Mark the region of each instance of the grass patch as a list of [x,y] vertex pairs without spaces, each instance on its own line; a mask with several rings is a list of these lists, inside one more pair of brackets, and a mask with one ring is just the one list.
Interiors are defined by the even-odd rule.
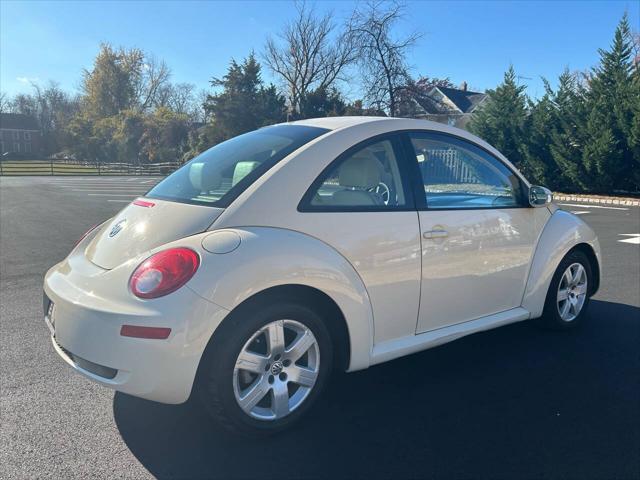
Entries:
[[10,160],[6,161],[0,161],[0,175],[5,176],[67,175],[158,175],[163,176],[170,173],[180,166],[177,162],[175,163],[168,162],[142,165],[133,165],[125,163],[108,163],[100,164],[100,167],[94,164],[71,163],[62,161],[34,160]]
[[100,172],[96,166],[88,165],[55,162],[32,160],[34,161],[24,161],[4,161],[0,162],[0,173],[5,176],[18,175],[89,175],[103,173],[102,168]]
[[52,162],[44,160],[21,160],[17,161],[4,161],[0,162],[0,175],[5,176],[69,175],[126,175],[132,172],[122,164],[110,165],[101,165],[99,169],[96,165],[59,162]]

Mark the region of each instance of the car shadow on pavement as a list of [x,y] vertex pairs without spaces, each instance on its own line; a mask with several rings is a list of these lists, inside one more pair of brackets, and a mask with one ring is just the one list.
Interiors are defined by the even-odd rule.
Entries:
[[194,401],[178,406],[161,405],[116,392],[113,405],[116,424],[130,451],[157,478],[427,478],[535,478],[541,477],[594,478],[636,478],[640,473],[640,383],[637,376],[640,369],[640,311],[639,307],[593,300],[586,324],[571,332],[551,332],[538,329],[529,321],[466,337],[459,341],[352,374],[338,374],[307,419],[289,432],[258,440],[235,437],[208,419]]

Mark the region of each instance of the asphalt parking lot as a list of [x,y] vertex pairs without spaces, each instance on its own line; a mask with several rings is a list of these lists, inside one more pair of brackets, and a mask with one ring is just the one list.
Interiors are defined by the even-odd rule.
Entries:
[[337,376],[311,417],[296,429],[274,438],[255,441],[231,437],[190,404],[169,406],[134,398],[97,386],[71,371],[53,351],[42,315],[42,278],[45,270],[65,256],[85,230],[112,215],[158,180],[154,178],[0,177],[0,478],[225,478],[505,478],[640,478],[640,208],[609,208],[576,204],[562,206],[580,215],[599,234],[604,256],[604,275],[586,323],[576,331],[557,333],[540,331],[528,321],[479,334],[357,373]]

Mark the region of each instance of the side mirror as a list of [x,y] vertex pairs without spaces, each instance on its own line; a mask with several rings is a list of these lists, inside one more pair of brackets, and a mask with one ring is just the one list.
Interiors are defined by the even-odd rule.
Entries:
[[553,200],[553,196],[551,191],[545,187],[539,186],[531,186],[529,189],[529,202],[532,207],[540,207],[545,206],[551,204]]

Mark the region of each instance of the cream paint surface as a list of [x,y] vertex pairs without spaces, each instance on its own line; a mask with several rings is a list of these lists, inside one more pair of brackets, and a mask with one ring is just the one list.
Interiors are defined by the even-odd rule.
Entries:
[[[226,210],[155,200],[152,209],[129,206],[79,243],[67,260],[50,269],[45,278],[45,292],[67,315],[58,326],[64,346],[94,362],[131,372],[126,382],[113,388],[154,400],[177,403],[188,397],[201,353],[225,315],[244,300],[271,287],[294,284],[317,289],[333,299],[346,318],[351,350],[349,371],[458,338],[466,334],[521,320],[541,312],[551,277],[563,255],[577,243],[590,243],[599,259],[600,249],[594,232],[575,215],[558,210],[549,218],[551,207],[454,212],[425,212],[407,211],[312,213],[298,211],[298,204],[307,189],[325,167],[348,148],[372,136],[395,131],[420,129],[449,133],[479,144],[510,165],[498,151],[465,131],[428,121],[376,118],[335,118],[299,122],[336,129],[312,142],[279,163],[245,190]],[[201,256],[201,267],[188,284],[170,295],[149,301],[133,298],[127,286],[132,272],[141,260],[158,251],[179,246],[191,248]],[[123,341],[118,332],[121,322],[140,325],[172,327],[172,336],[166,344]],[[232,229],[242,237],[239,247],[224,255],[206,252],[201,240],[213,230]],[[438,225],[446,227],[449,237],[423,241],[420,233]],[[419,309],[419,328],[430,332],[415,336]],[[629,209],[622,208],[575,205],[579,208]],[[126,225],[117,231],[112,228],[126,218]]]
[[546,208],[504,209],[451,211],[423,211],[419,213],[422,232],[437,229],[447,230],[448,236],[442,239],[422,239],[422,280],[420,310],[416,334],[472,320],[518,307],[522,300],[529,267],[538,238],[549,214]]

